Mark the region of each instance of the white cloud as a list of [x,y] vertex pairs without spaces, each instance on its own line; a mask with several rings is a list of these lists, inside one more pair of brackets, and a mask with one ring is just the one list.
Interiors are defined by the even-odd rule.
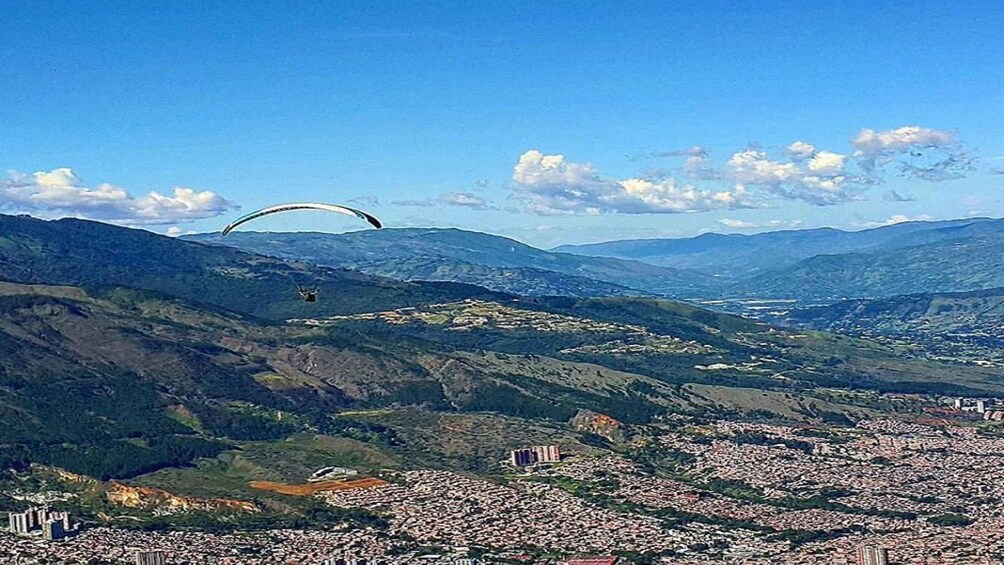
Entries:
[[801,226],[804,224],[803,220],[785,220],[775,219],[767,222],[766,221],[766,225],[770,227],[782,227],[784,226],[796,228]]
[[902,153],[915,148],[940,147],[953,144],[955,140],[953,135],[948,132],[914,126],[905,126],[896,129],[879,132],[871,129],[862,129],[852,142],[853,147],[862,155],[872,155],[890,153]]
[[946,131],[916,126],[906,126],[881,132],[864,128],[851,142],[855,150],[852,156],[863,170],[873,173],[892,163],[903,176],[934,182],[963,178],[965,172],[972,170],[973,157],[969,155],[954,133]]
[[895,214],[884,220],[860,222],[859,225],[865,227],[873,228],[874,227],[883,227],[907,222],[922,221],[928,221],[932,219],[932,217],[928,215],[921,215],[912,217],[902,214]]
[[800,173],[797,164],[771,161],[764,151],[756,149],[748,149],[734,154],[726,164],[731,174],[731,178],[737,182],[745,183],[770,185],[786,183],[797,177]]
[[788,152],[793,160],[803,160],[809,158],[815,153],[816,149],[814,145],[801,141],[795,141],[786,148]]
[[569,162],[563,155],[546,155],[536,150],[530,150],[521,155],[514,169],[512,177],[516,197],[524,200],[527,209],[536,213],[548,215],[583,213],[593,215],[612,212],[633,214],[650,213],[674,213],[752,207],[751,199],[745,188],[740,185],[725,191],[702,190],[688,184],[679,184],[673,179],[650,179],[632,178],[617,180],[601,177],[590,164]]
[[177,237],[183,234],[188,235],[192,235],[197,232],[193,230],[183,230],[177,226],[172,226],[166,230],[165,234],[170,237]]
[[808,168],[812,171],[818,174],[833,175],[841,175],[844,171],[844,163],[847,156],[827,151],[822,151],[814,155],[808,162]]
[[123,188],[107,183],[100,184],[93,188],[85,187],[79,177],[70,168],[58,168],[51,171],[42,171],[29,175],[11,171],[9,180],[0,180],[0,207],[16,210],[61,216],[66,215],[133,225],[149,225],[168,224],[218,216],[238,206],[210,191],[198,192],[186,187],[175,187],[170,196],[155,192],[137,198]]
[[800,200],[817,205],[827,205],[852,200],[858,198],[855,187],[843,173],[844,155],[825,151],[818,153],[808,161],[807,168],[801,163],[775,161],[770,159],[764,150],[750,148],[732,155],[723,172],[724,176],[734,182],[765,187],[775,195],[788,199]]
[[78,176],[70,168],[58,168],[51,171],[42,171],[34,173],[33,177],[36,184],[43,186],[52,186],[73,187],[80,186],[81,182]]
[[[771,199],[797,200],[814,205],[832,205],[864,199],[866,190],[884,181],[890,168],[901,176],[932,182],[959,178],[972,169],[973,160],[954,133],[916,126],[908,126],[884,131],[864,129],[852,140],[849,151],[822,150],[809,142],[797,140],[785,147],[781,155],[772,155],[756,145],[734,153],[723,164],[715,166],[706,147],[699,145],[657,154],[662,156],[683,158],[682,166],[675,169],[652,169],[622,180],[601,175],[591,164],[567,161],[561,154],[546,155],[536,149],[520,155],[512,176],[514,197],[523,200],[527,209],[542,214],[667,213],[743,208],[765,205]],[[890,192],[885,197],[897,201],[907,201],[911,198]]]
[[469,192],[447,192],[440,195],[437,199],[438,202],[445,205],[465,207],[477,209],[487,209],[492,208],[486,199],[473,194]]
[[729,218],[717,220],[719,224],[725,227],[733,229],[753,229],[759,227],[758,224],[742,220],[734,219],[729,219]]

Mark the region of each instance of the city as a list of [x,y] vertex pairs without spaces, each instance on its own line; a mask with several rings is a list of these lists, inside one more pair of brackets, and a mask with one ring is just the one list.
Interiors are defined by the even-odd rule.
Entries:
[[811,428],[721,421],[638,439],[635,447],[658,450],[680,466],[671,474],[647,472],[637,455],[559,456],[557,445],[537,449],[552,456],[518,466],[504,483],[443,471],[406,471],[384,486],[318,493],[328,504],[345,508],[367,508],[390,518],[387,531],[368,530],[237,532],[223,535],[177,532],[158,533],[91,527],[62,542],[8,533],[0,537],[0,554],[13,560],[46,557],[82,562],[99,557],[127,564],[141,548],[163,550],[168,563],[319,563],[324,559],[367,559],[372,561],[450,563],[473,557],[487,562],[518,556],[540,563],[582,555],[646,555],[666,563],[861,563],[862,548],[882,549],[891,563],[996,563],[1004,558],[1004,506],[994,470],[1004,463],[1004,438],[970,426],[934,426],[891,420],[870,420],[851,428]]
[[1004,565],[1004,3],[973,0],[514,2],[372,0],[203,2],[0,0],[0,565]]

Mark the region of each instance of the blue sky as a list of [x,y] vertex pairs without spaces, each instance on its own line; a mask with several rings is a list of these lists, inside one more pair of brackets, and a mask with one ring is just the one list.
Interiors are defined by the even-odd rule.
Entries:
[[[392,226],[453,226],[504,234],[541,246],[632,237],[682,236],[711,231],[745,231],[826,225],[854,229],[905,219],[1002,216],[1004,136],[1004,5],[990,2],[616,2],[336,2],[165,3],[142,2],[7,2],[1,4],[5,22],[0,62],[0,167],[11,172],[0,188],[0,209],[44,216],[76,215],[139,225],[161,232],[217,229],[244,211],[283,201],[355,202]],[[347,218],[308,213],[261,221],[258,229],[339,231],[360,228]]]

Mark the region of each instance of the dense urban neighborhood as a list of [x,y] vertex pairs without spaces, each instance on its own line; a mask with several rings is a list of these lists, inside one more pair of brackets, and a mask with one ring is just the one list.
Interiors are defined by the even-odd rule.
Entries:
[[[138,551],[161,550],[169,563],[320,563],[325,559],[365,559],[375,563],[494,561],[517,558],[534,562],[568,559],[578,555],[610,555],[636,561],[674,563],[858,563],[862,548],[882,548],[891,563],[915,564],[1000,563],[1004,558],[1004,494],[994,472],[1004,461],[1004,438],[989,428],[870,419],[852,427],[811,428],[721,421],[635,439],[635,450],[619,454],[565,456],[560,460],[515,467],[501,480],[489,480],[448,471],[420,470],[399,472],[389,484],[314,494],[335,507],[368,509],[388,518],[387,529],[337,527],[330,530],[278,530],[219,534],[190,532],[147,532],[92,525],[62,542],[16,532],[0,534],[0,556],[14,563],[133,563]],[[652,461],[675,462],[653,471]]]

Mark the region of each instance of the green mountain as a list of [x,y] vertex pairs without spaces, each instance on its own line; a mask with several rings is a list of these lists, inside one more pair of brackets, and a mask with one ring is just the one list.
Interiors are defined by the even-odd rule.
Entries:
[[742,296],[793,298],[815,300],[886,297],[907,294],[953,292],[995,288],[1004,286],[1004,259],[999,252],[1004,242],[1004,232],[946,239],[906,247],[884,248],[875,251],[837,255],[820,255],[802,261],[790,267],[767,271],[743,281],[729,289],[730,294]]
[[712,277],[682,269],[659,267],[634,261],[588,257],[543,251],[504,237],[455,229],[386,229],[361,231],[342,234],[236,232],[224,237],[214,233],[186,237],[194,241],[233,246],[249,252],[333,267],[348,268],[367,273],[403,280],[453,281],[475,284],[495,290],[533,296],[556,295],[581,297],[640,294],[684,297],[707,292],[718,284]]
[[888,337],[919,345],[940,355],[960,357],[960,353],[971,359],[1000,359],[1004,346],[1004,289],[994,289],[957,293],[902,295],[888,298],[847,300],[826,306],[795,309],[778,318],[776,322],[838,333]]
[[557,247],[553,251],[592,256],[612,257],[671,267],[689,269],[734,279],[744,279],[759,274],[793,266],[802,261],[816,256],[871,252],[889,250],[988,234],[1004,232],[1004,220],[979,218],[931,222],[908,222],[860,231],[844,231],[831,228],[775,231],[750,235],[738,234],[705,234],[691,238],[668,239],[627,240],[585,245],[569,245]]
[[[221,246],[209,246],[101,223],[72,219],[45,221],[23,216],[0,216],[0,279],[13,282],[83,286],[121,286],[162,292],[175,296],[269,319],[303,316],[309,313],[327,315],[477,297],[489,298],[499,296],[480,287],[446,283],[407,283],[339,269],[326,268],[299,262],[286,262]],[[295,291],[298,285],[320,287],[322,300],[314,304],[304,304]]]
[[[559,248],[582,252],[617,253],[633,260],[545,252],[505,238],[457,230],[372,230],[338,235],[311,233],[236,233],[224,238],[217,235],[192,236],[197,241],[229,244],[250,252],[335,267],[347,268],[400,280],[450,281],[480,285],[499,291],[530,296],[554,295],[580,297],[640,295],[701,299],[781,298],[812,302],[893,296],[901,294],[967,291],[1004,286],[1004,262],[995,251],[1004,240],[1004,220],[977,219],[940,222],[913,222],[856,232],[829,229],[773,232],[749,236],[709,234],[690,239],[614,242],[592,246]],[[673,267],[654,266],[642,262],[675,263]]]
[[[442,467],[495,473],[508,448],[560,437],[565,445],[596,450],[610,444],[568,424],[583,409],[610,416],[629,426],[647,425],[670,416],[771,418],[819,423],[867,417],[894,405],[879,392],[912,392],[963,395],[1004,394],[998,372],[991,367],[926,360],[877,342],[810,331],[792,331],[667,300],[630,297],[587,299],[564,297],[521,298],[464,285],[406,283],[296,263],[89,222],[4,218],[0,241],[0,349],[0,465],[17,467],[31,461],[101,478],[116,478],[193,493],[230,493],[257,500],[249,480],[302,481],[310,467],[346,463],[366,469]],[[288,291],[285,274],[310,276],[351,295],[339,302],[260,304]],[[487,431],[456,439],[466,425]]]

